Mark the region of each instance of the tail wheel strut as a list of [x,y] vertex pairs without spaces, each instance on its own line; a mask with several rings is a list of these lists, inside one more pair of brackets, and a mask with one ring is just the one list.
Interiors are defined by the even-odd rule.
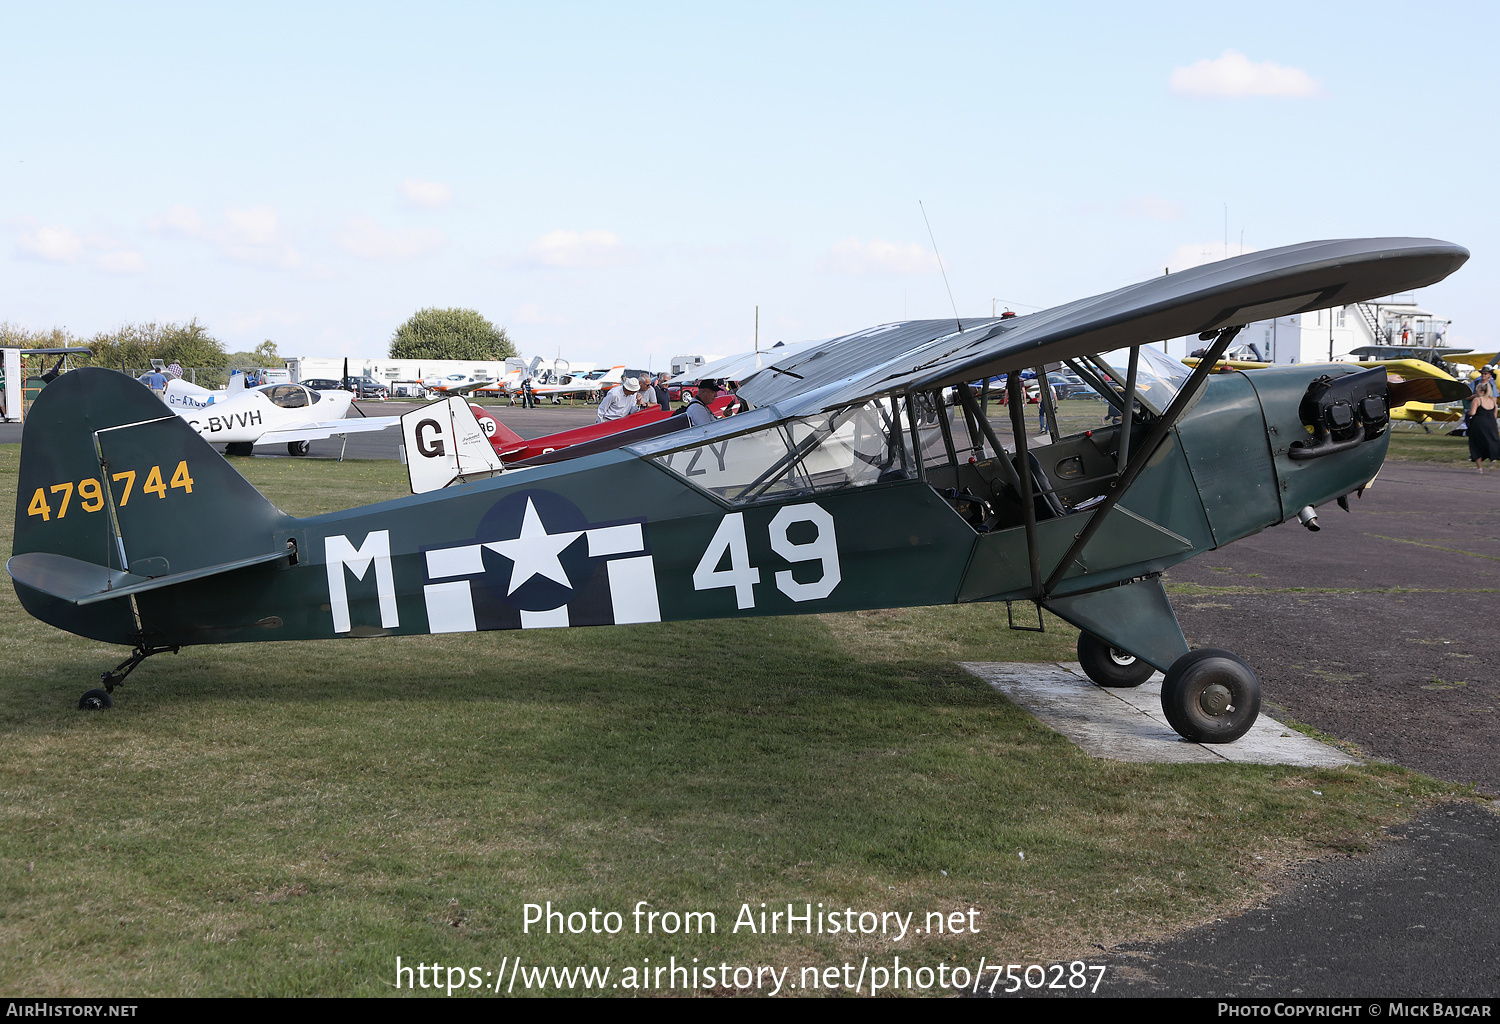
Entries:
[[130,656],[113,669],[101,674],[102,689],[97,688],[87,691],[80,699],[79,706],[80,710],[103,710],[112,706],[112,693],[116,686],[122,685],[124,681],[141,662],[152,655],[165,652],[176,653],[180,650],[179,646],[156,646],[143,643],[138,643]]

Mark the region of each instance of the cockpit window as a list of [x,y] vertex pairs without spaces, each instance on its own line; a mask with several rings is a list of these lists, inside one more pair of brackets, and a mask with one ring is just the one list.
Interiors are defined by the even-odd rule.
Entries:
[[902,479],[915,475],[902,435],[904,421],[899,404],[887,397],[859,405],[790,421],[760,430],[657,456],[654,461],[690,483],[735,504]]
[[261,389],[273,404],[279,407],[289,409],[305,407],[321,399],[321,395],[310,391],[298,385],[286,384],[267,387]]
[[[1192,372],[1190,368],[1159,350],[1142,344],[1137,373],[1137,396],[1141,403],[1159,416],[1176,396]],[[1126,348],[1106,353],[1098,357],[1106,366],[1122,391],[1128,372],[1130,349]]]

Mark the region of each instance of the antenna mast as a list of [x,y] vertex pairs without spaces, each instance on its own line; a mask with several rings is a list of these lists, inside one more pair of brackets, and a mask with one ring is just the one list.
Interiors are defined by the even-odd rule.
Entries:
[[919,206],[928,230],[939,265],[955,316],[955,320],[960,332],[963,330],[951,289],[946,276],[946,272],[929,221],[925,212],[925,207],[919,199]]

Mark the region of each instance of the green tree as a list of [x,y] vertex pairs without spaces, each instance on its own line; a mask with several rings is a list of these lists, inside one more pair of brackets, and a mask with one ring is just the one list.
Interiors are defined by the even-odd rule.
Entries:
[[252,350],[232,353],[227,356],[227,365],[235,367],[285,367],[285,360],[278,355],[276,342],[267,339]]
[[194,319],[185,324],[125,324],[111,332],[102,332],[81,343],[94,350],[89,360],[95,365],[119,368],[142,369],[150,366],[150,360],[156,358],[168,363],[176,362],[185,367],[224,367],[229,359],[221,342],[211,336],[206,327]]
[[475,310],[424,308],[417,312],[393,333],[389,354],[391,358],[420,359],[500,360],[515,355],[516,351],[503,327],[497,328]]
[[55,327],[49,330],[33,329],[8,322],[0,322],[0,347],[15,348],[54,348],[83,346],[84,342],[74,337],[63,328]]

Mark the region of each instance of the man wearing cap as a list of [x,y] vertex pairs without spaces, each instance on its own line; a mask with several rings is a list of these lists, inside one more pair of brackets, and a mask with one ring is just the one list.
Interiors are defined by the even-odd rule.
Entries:
[[704,380],[699,383],[697,393],[691,400],[685,409],[691,426],[699,426],[713,422],[716,418],[710,407],[718,397],[718,386],[716,381],[710,380]]
[[671,413],[671,399],[667,384],[671,374],[663,373],[658,376],[654,389],[654,400],[662,411]]
[[619,419],[638,411],[636,396],[640,389],[639,381],[634,377],[625,377],[620,386],[608,391],[598,407],[597,422],[601,423]]

